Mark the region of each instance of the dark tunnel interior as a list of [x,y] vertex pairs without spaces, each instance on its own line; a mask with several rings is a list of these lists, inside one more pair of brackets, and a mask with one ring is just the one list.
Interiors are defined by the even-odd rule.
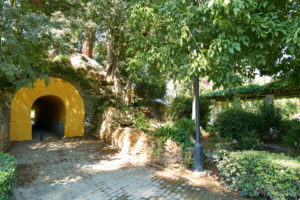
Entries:
[[32,128],[32,137],[35,138],[40,137],[41,141],[44,137],[50,136],[54,136],[60,138],[64,136],[64,132],[65,116],[66,115],[65,108],[63,101],[59,98],[51,95],[47,96],[44,96],[39,98],[33,103],[31,111],[31,122],[33,127]]

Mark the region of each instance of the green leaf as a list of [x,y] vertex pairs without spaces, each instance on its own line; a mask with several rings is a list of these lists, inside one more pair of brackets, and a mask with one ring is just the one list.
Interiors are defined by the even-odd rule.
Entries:
[[240,9],[236,7],[234,9],[233,7],[233,11],[236,18],[238,14],[238,13],[240,10]]

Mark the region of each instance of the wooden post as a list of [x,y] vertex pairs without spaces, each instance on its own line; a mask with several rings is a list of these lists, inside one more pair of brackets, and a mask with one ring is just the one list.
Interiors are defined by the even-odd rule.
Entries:
[[297,106],[298,108],[298,113],[300,113],[300,98],[298,98]]
[[221,113],[223,109],[222,106],[222,101],[217,101],[217,99],[215,104],[216,106],[216,114],[217,114]]
[[216,100],[214,99],[212,100],[211,101],[212,105],[212,109],[210,113],[210,123],[213,123],[215,121],[216,113]]
[[264,101],[267,103],[273,104],[274,102],[274,95],[272,94],[268,94],[267,96],[266,94]]
[[241,106],[241,102],[240,98],[235,96],[233,99],[233,107],[236,108],[240,108]]
[[227,101],[222,101],[221,104],[221,109],[222,111],[221,112],[225,111],[227,109],[226,102]]
[[219,113],[218,102],[219,101],[215,100],[215,113],[218,114]]

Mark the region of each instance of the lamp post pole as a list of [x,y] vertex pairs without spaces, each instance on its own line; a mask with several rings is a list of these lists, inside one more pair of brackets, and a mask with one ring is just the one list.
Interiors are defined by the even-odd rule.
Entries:
[[196,142],[194,146],[194,170],[197,171],[203,171],[203,146],[200,141],[200,134],[201,136],[200,127],[200,122],[199,103],[199,77],[197,76],[195,76],[195,81],[194,79],[195,85],[195,97],[194,95],[195,100],[196,120]]

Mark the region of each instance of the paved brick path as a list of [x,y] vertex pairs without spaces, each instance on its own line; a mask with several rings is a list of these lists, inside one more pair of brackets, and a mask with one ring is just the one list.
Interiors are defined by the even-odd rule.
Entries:
[[208,200],[229,199],[242,199],[235,194],[228,192],[225,188],[221,186],[211,177],[199,179],[197,184],[180,179],[176,174],[148,165],[141,161],[131,157],[119,154],[112,149],[92,139],[74,138],[70,138],[59,140],[52,138],[47,138],[41,142],[37,140],[14,143],[8,152],[14,155],[19,162],[18,173],[18,182],[14,192],[15,196],[17,200],[57,200],[89,199],[94,200],[117,199],[121,200],[132,199],[168,199],[172,200],[181,199],[199,199]]

